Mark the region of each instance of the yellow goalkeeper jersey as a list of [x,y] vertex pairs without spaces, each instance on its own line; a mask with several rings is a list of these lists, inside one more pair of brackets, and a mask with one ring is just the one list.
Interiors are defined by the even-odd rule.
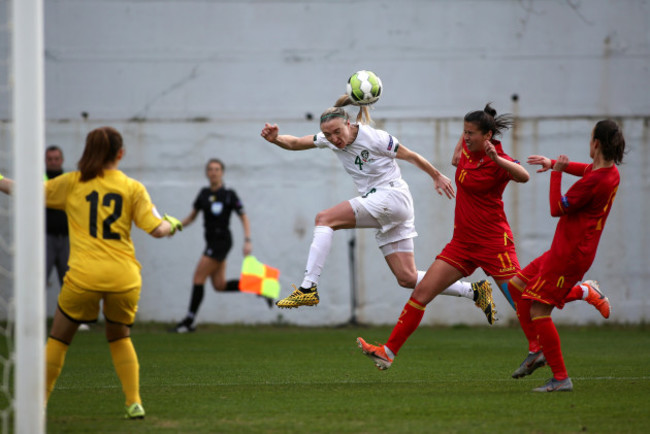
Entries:
[[105,170],[103,175],[86,182],[80,182],[80,172],[76,171],[63,174],[45,183],[46,206],[50,208],[61,209],[67,213],[69,229],[70,245],[69,270],[65,276],[65,282],[87,290],[118,292],[129,290],[141,286],[140,264],[135,257],[135,249],[130,235],[132,223],[149,234],[162,222],[161,217],[153,204],[147,191],[141,183],[127,176],[119,170]]

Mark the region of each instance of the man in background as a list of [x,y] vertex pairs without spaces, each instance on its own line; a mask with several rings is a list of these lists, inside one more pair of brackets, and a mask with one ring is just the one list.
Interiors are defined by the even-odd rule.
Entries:
[[[68,269],[69,249],[70,251],[67,218],[65,211],[56,209],[46,208],[46,265],[45,274],[46,280],[48,280],[53,268],[56,267],[59,286],[62,286],[64,277]],[[45,155],[46,171],[45,180],[53,179],[63,173],[63,163],[64,159],[62,150],[57,145],[52,145],[47,147]],[[89,326],[86,324],[81,324],[78,330],[88,330]]]
[[[59,284],[62,285],[64,276],[68,269],[69,247],[69,243],[67,217],[65,211],[56,209],[46,208],[46,266],[45,275],[48,280],[54,266],[56,268]],[[46,169],[46,180],[55,178],[63,173],[62,165],[64,160],[62,151],[57,145],[52,145],[47,147],[45,155]]]

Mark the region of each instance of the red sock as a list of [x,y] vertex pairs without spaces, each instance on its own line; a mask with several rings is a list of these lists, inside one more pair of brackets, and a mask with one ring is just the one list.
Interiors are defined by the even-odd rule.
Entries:
[[530,317],[530,310],[532,302],[531,300],[523,299],[521,298],[524,288],[520,288],[514,284],[511,279],[508,283],[508,290],[515,303],[517,316],[519,320],[522,329],[528,341],[529,349],[530,352],[535,353],[541,349],[537,337],[537,333]]
[[569,292],[565,298],[564,301],[565,304],[574,301],[583,299],[583,290],[579,283],[573,287]]
[[540,351],[541,347],[538,340],[538,335],[534,325],[531,319],[530,312],[532,301],[528,299],[521,299],[517,304],[517,315],[522,329],[528,341],[529,351],[533,353]]
[[385,345],[396,355],[402,346],[410,336],[417,328],[424,314],[425,306],[421,304],[411,297],[404,307],[404,308],[388,340]]
[[565,380],[568,376],[561,351],[560,338],[555,326],[550,315],[533,319],[532,321],[538,334],[538,338],[547,361],[553,373],[556,380]]

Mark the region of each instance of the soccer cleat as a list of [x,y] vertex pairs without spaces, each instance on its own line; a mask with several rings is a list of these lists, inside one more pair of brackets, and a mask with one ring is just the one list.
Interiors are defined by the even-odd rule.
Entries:
[[380,370],[384,370],[388,369],[392,365],[393,359],[387,355],[383,345],[381,346],[377,346],[366,343],[364,339],[360,337],[357,338],[357,343],[359,347],[362,351],[364,355],[368,356],[374,363],[376,367]]
[[134,403],[129,406],[125,408],[125,419],[144,419],[145,415],[145,411],[141,404],[139,403]]
[[174,333],[180,333],[178,334],[189,333],[193,332],[197,329],[192,325],[192,323],[187,320],[183,320],[174,327],[173,328],[169,330],[169,332]]
[[472,290],[474,291],[474,297],[475,305],[481,309],[485,315],[489,324],[492,325],[497,320],[496,315],[496,308],[492,296],[492,289],[488,280],[482,280],[477,282],[471,283]]
[[587,280],[581,284],[588,287],[588,293],[587,297],[585,301],[595,307],[605,319],[609,318],[611,311],[611,306],[607,297],[601,292],[597,281]]
[[534,353],[530,353],[521,364],[517,370],[515,370],[511,377],[517,379],[527,375],[531,375],[535,370],[548,364],[542,351],[541,350]]
[[311,288],[307,289],[301,287],[297,289],[295,285],[292,285],[294,289],[291,295],[283,299],[277,301],[276,305],[281,308],[296,308],[300,306],[314,306],[319,303],[319,299],[316,284],[313,284]]
[[565,380],[557,380],[554,378],[549,379],[545,385],[539,387],[532,390],[534,392],[558,392],[573,391],[573,385],[571,380],[568,376]]

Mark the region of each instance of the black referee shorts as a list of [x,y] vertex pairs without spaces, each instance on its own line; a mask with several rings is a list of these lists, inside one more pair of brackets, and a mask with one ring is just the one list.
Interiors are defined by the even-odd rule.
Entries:
[[232,237],[230,236],[225,237],[213,238],[206,240],[206,247],[203,253],[204,255],[221,262],[225,260],[228,254],[232,247]]

